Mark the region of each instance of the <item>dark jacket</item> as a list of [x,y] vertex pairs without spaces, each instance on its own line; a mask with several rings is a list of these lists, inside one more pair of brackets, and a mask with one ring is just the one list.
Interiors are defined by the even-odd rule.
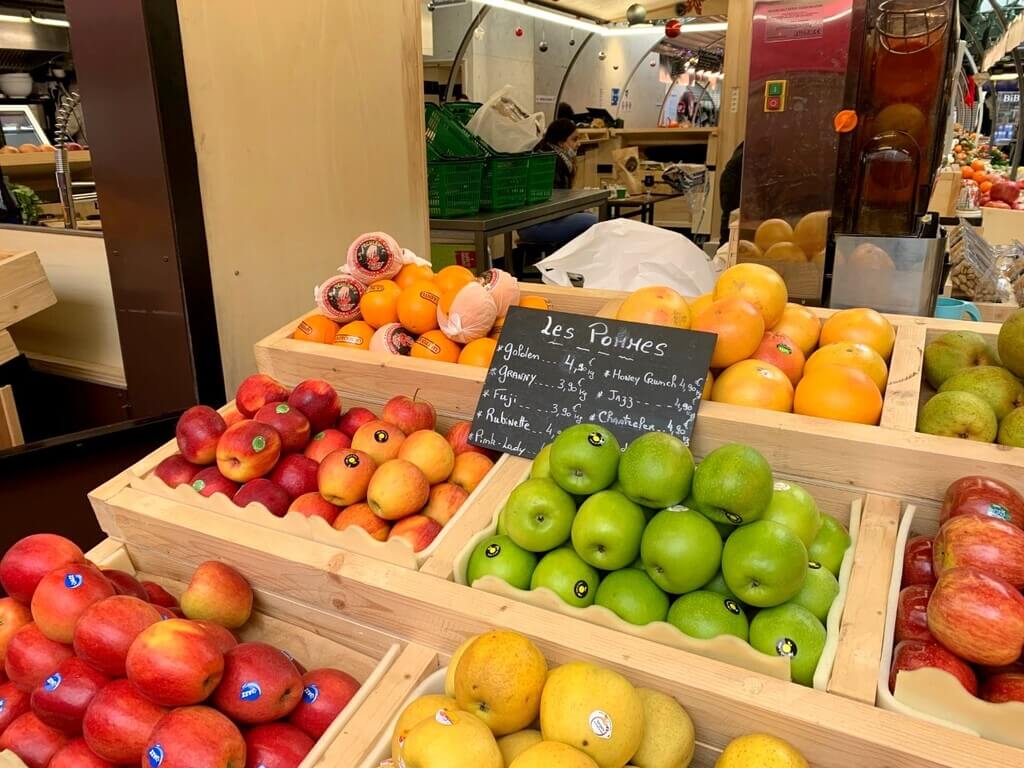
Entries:
[[741,193],[741,185],[743,170],[743,153],[744,145],[742,141],[736,148],[732,156],[723,169],[719,182],[719,190],[722,213],[720,236],[720,243],[728,242],[729,232],[729,218],[732,211],[740,207]]
[[555,180],[554,185],[555,189],[572,189],[575,170],[574,166],[568,158],[563,149],[542,140],[536,147],[536,151],[541,152],[552,152],[556,154]]

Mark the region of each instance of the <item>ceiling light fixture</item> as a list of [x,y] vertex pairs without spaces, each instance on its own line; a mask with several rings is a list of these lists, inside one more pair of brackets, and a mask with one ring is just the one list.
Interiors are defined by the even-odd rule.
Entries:
[[0,13],[0,22],[21,23],[30,23],[31,19],[27,16],[21,16],[4,11]]
[[[664,36],[663,26],[646,25],[624,26],[604,26],[586,20],[511,0],[477,0],[485,5],[561,25],[570,27],[606,37],[649,36]],[[681,28],[681,34],[726,31],[727,22],[710,22],[706,23],[683,24]]]

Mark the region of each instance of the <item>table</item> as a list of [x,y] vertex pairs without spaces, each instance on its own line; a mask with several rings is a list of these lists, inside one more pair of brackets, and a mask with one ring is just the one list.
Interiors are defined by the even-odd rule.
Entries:
[[[639,217],[642,222],[653,226],[655,218],[655,205],[660,202],[682,197],[686,194],[682,192],[674,192],[670,193],[644,193],[617,199],[611,199],[609,203],[612,218],[632,218]],[[622,213],[623,208],[632,208],[637,209],[630,213]]]
[[492,266],[487,244],[490,237],[504,234],[506,258],[510,258],[512,250],[512,232],[597,207],[599,211],[599,220],[603,221],[608,218],[609,199],[607,190],[562,190],[556,189],[549,200],[542,203],[501,211],[487,211],[467,217],[444,219],[430,219],[431,236],[435,233],[464,233],[471,236],[485,269]]

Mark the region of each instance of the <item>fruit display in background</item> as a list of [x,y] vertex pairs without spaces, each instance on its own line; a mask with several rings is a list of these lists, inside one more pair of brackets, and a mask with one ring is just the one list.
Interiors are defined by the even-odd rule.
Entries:
[[688,448],[673,435],[646,433],[622,450],[595,424],[581,424],[566,429],[536,456],[529,477],[513,489],[498,516],[496,533],[477,541],[468,555],[463,582],[471,585],[485,577],[496,578],[521,591],[549,590],[569,606],[583,609],[596,604],[634,627],[664,621],[688,636],[704,640],[727,634],[748,641],[747,609],[784,607],[777,622],[762,619],[763,635],[789,628],[803,650],[798,654],[787,645],[769,646],[766,639],[757,650],[793,659],[794,679],[809,685],[824,646],[825,620],[839,592],[838,572],[852,539],[837,520],[821,513],[811,495],[794,483],[773,481],[771,468],[761,454],[749,447],[731,443],[710,452],[696,468]]
[[686,300],[674,290],[665,286],[651,286],[634,291],[621,304],[616,313],[616,319],[620,320],[687,329],[691,326],[692,315]]

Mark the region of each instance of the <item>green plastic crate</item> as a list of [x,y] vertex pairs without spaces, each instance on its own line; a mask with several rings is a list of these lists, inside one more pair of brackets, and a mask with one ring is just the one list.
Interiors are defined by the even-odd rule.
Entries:
[[463,125],[467,125],[470,120],[483,105],[479,103],[469,102],[449,102],[444,105],[444,110],[448,112]]
[[535,152],[529,156],[527,192],[527,204],[535,204],[547,201],[551,198],[554,186],[557,156],[554,152]]
[[463,160],[438,158],[436,154],[428,148],[428,191],[429,211],[431,218],[450,218],[478,213],[481,206],[481,187],[485,161],[472,159]]
[[477,139],[457,120],[450,114],[438,106],[428,102],[425,106],[426,130],[427,147],[441,158],[452,159],[482,159],[486,154]]
[[496,152],[481,142],[487,153],[486,166],[484,171],[481,192],[481,210],[504,210],[524,206],[527,202],[529,161],[529,154],[505,154]]

